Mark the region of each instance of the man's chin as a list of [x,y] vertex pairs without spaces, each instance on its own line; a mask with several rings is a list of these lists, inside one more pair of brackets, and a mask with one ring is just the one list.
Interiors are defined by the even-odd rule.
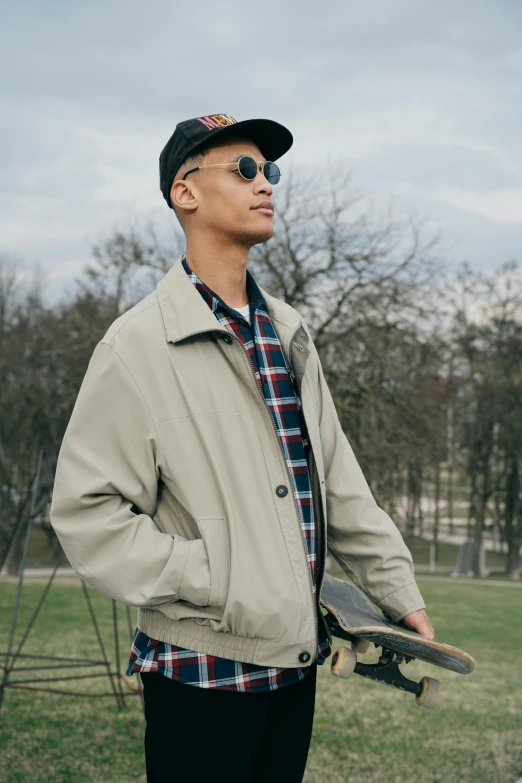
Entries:
[[268,241],[272,237],[274,233],[274,228],[272,223],[269,223],[264,230],[259,230],[259,229],[254,232],[254,236],[257,237],[255,241],[256,244]]
[[265,226],[258,225],[254,227],[249,226],[247,230],[242,234],[236,234],[237,238],[241,241],[251,246],[268,241],[274,235],[274,228],[272,224],[267,222]]

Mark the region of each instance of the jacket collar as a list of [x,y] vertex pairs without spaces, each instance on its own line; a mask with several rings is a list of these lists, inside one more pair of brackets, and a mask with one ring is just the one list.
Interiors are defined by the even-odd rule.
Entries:
[[[220,308],[233,317],[237,317],[237,311],[231,307],[215,292],[205,283],[196,274],[189,266],[186,257],[182,257],[182,265],[189,277],[195,285],[200,294],[214,313],[216,309]],[[266,312],[266,304],[263,295],[248,268],[246,270],[246,290],[250,313],[250,321],[252,322],[255,311],[259,308],[262,312]]]
[[[167,342],[177,342],[193,334],[208,331],[227,331],[226,327],[218,321],[212,311],[190,279],[182,264],[183,254],[180,254],[172,266],[156,286],[158,301],[165,327]],[[297,329],[301,322],[301,316],[295,309],[283,301],[272,296],[256,284],[265,301],[266,310],[271,320],[286,328],[290,334]]]

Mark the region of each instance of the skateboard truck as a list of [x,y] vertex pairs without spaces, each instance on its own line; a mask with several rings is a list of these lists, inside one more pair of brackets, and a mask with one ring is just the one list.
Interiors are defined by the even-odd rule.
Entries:
[[[357,661],[357,653],[365,653],[369,648],[370,642],[359,637],[353,635],[341,628],[333,616],[329,612],[325,617],[329,630],[333,635],[351,641],[351,648],[341,647],[335,652],[332,658],[331,667],[332,674],[345,679],[351,676],[354,672],[368,679],[414,694],[418,705],[431,710],[438,704],[441,693],[441,685],[438,680],[428,677],[423,677],[419,683],[405,677],[399,668],[399,664],[408,663],[415,658],[382,647],[382,652],[377,664],[364,664]],[[374,643],[375,648],[381,646]]]

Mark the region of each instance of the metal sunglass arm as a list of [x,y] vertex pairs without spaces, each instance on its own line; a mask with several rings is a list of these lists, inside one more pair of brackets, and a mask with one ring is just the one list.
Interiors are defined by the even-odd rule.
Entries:
[[[231,162],[216,164],[208,164],[200,166],[186,172],[182,178],[183,180],[190,173],[203,168],[219,166],[224,166],[237,165],[239,164],[239,160],[236,162],[233,161]],[[261,163],[262,167],[260,169],[258,165],[258,170],[261,171],[266,163],[270,163],[274,161],[255,161],[257,164]],[[279,173],[280,178],[282,173]]]

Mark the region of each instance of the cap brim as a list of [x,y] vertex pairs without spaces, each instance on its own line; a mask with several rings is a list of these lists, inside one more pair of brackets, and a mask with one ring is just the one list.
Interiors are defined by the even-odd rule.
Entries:
[[275,161],[288,151],[293,143],[293,136],[287,128],[278,122],[267,119],[249,119],[219,128],[209,133],[205,140],[192,147],[190,152],[195,152],[201,147],[207,146],[213,139],[240,136],[245,136],[255,142],[267,160]]

